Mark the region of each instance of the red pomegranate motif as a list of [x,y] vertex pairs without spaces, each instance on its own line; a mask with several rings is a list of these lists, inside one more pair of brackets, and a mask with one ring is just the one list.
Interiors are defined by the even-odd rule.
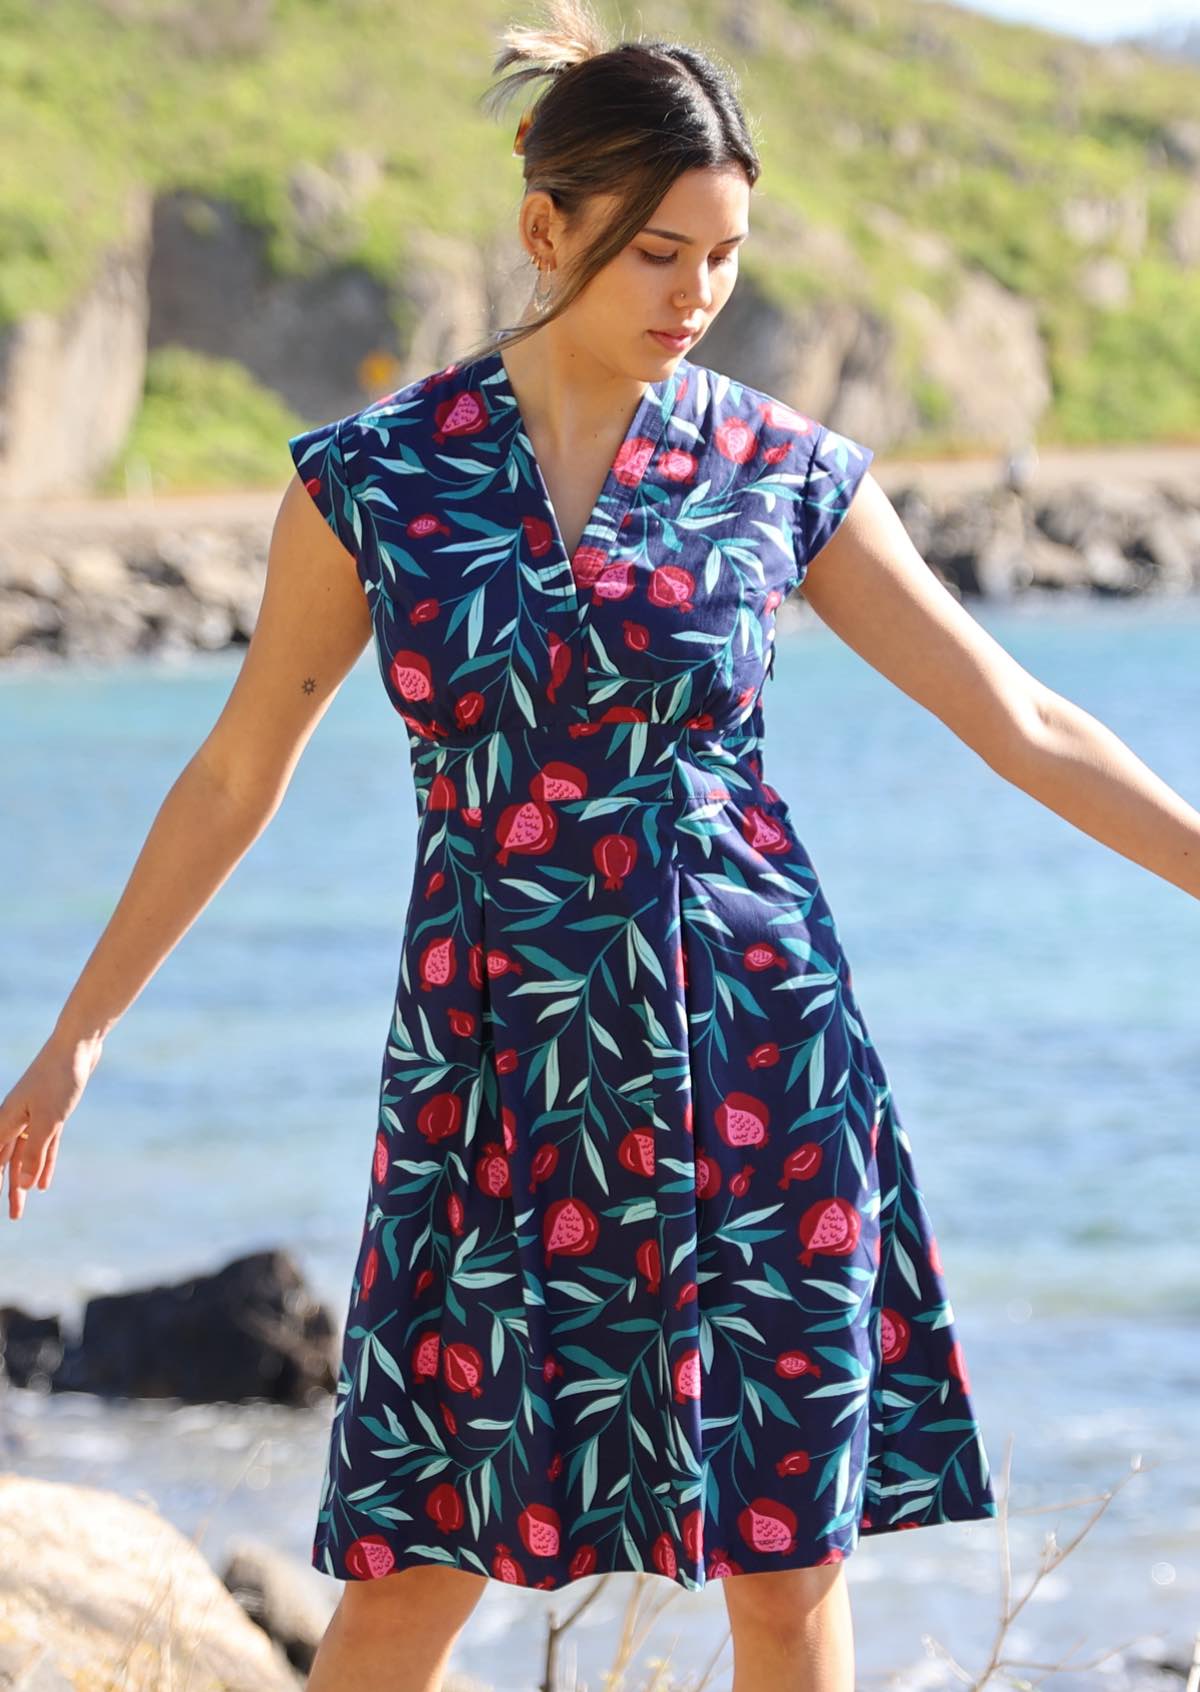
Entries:
[[484,1372],[482,1355],[475,1347],[464,1342],[452,1342],[441,1349],[442,1378],[452,1391],[469,1393],[474,1399],[482,1396],[481,1380]]
[[559,1159],[559,1151],[557,1145],[545,1142],[535,1153],[531,1162],[531,1177],[529,1189],[532,1194],[538,1186],[553,1174]]
[[445,883],[446,878],[443,872],[438,870],[429,877],[425,889],[425,895],[426,901],[435,895]]
[[696,1194],[698,1199],[710,1199],[718,1193],[722,1186],[722,1176],[719,1166],[708,1152],[698,1152],[696,1156]]
[[495,1052],[495,1068],[497,1075],[506,1075],[511,1073],[517,1068],[518,1056],[515,1047],[506,1047]]
[[467,1011],[457,1008],[451,1008],[448,1012],[448,1020],[451,1031],[455,1036],[464,1038],[469,1037],[474,1033],[477,1025],[475,1016]]
[[819,1378],[821,1374],[821,1370],[808,1353],[797,1348],[778,1354],[774,1365],[775,1373],[785,1379],[795,1379],[810,1374]]
[[433,1270],[427,1267],[420,1271],[414,1283],[413,1289],[415,1296],[420,1296],[434,1281]]
[[462,1104],[458,1095],[448,1091],[443,1091],[431,1096],[420,1109],[417,1116],[417,1128],[431,1145],[459,1133],[462,1119]]
[[526,1576],[522,1567],[513,1556],[506,1545],[499,1543],[492,1559],[492,1574],[495,1579],[516,1585],[527,1585]]
[[730,1190],[733,1195],[740,1198],[745,1196],[749,1189],[751,1178],[754,1172],[753,1165],[746,1164],[730,1178]]
[[812,432],[813,426],[812,419],[780,400],[773,398],[760,403],[760,408],[764,424],[769,428],[786,430],[801,436],[806,436]]
[[546,689],[546,697],[551,704],[556,703],[557,690],[569,672],[572,660],[572,648],[551,630],[547,636],[547,648],[550,659],[550,677]]
[[663,481],[680,484],[693,480],[697,472],[698,461],[695,455],[681,448],[676,447],[667,449],[660,454],[656,462],[656,475]]
[[743,951],[743,962],[746,968],[753,972],[761,972],[773,967],[787,969],[787,959],[778,949],[764,941],[756,941],[749,944]]
[[571,1579],[581,1578],[595,1571],[598,1561],[596,1548],[592,1543],[579,1548],[573,1555],[568,1565],[568,1574]]
[[647,1126],[631,1130],[624,1135],[617,1148],[617,1160],[623,1168],[640,1175],[653,1176],[655,1172],[655,1148],[652,1127]]
[[455,942],[452,934],[429,941],[420,955],[418,965],[418,975],[421,988],[427,990],[447,985],[453,978],[456,972]]
[[681,1519],[681,1536],[685,1554],[692,1563],[699,1563],[703,1555],[704,1520],[702,1511],[698,1508],[694,1508]]
[[[440,603],[436,598],[428,597],[415,603],[408,613],[410,625],[417,626],[433,621],[440,615]],[[444,531],[449,533],[448,529]]]
[[630,650],[641,652],[648,648],[650,639],[649,632],[645,625],[625,618],[621,624],[624,642]]
[[561,761],[554,760],[546,764],[530,782],[530,795],[536,801],[547,803],[575,800],[586,796],[588,785],[585,772],[574,765]]
[[429,784],[426,809],[430,811],[443,811],[457,806],[457,792],[453,781],[443,773],[437,773]]
[[435,1379],[438,1371],[440,1346],[440,1333],[432,1330],[421,1336],[415,1344],[411,1354],[411,1371],[414,1382],[419,1383]]
[[453,1411],[447,1404],[439,1399],[438,1408],[444,1426],[451,1437],[457,1437],[458,1429],[458,1423]]
[[753,1069],[772,1067],[780,1061],[780,1049],[776,1041],[761,1043],[752,1050],[748,1056],[748,1066]]
[[502,1147],[496,1142],[486,1142],[475,1167],[477,1185],[483,1192],[493,1197],[510,1196],[512,1191],[510,1165]]
[[635,589],[635,575],[633,563],[626,560],[608,562],[592,584],[592,603],[613,602],[629,597]]
[[755,849],[765,854],[779,854],[788,851],[790,844],[788,831],[780,819],[772,815],[757,805],[751,804],[745,810],[742,822],[742,833],[745,840]]
[[674,1546],[667,1532],[662,1532],[656,1537],[651,1552],[651,1562],[657,1572],[670,1578],[675,1578],[677,1571],[677,1561]]
[[[930,1268],[936,1274],[941,1276],[944,1272],[937,1237],[931,1234],[928,1241],[927,1258]],[[879,1124],[875,1124],[874,1134],[877,1138]],[[872,1146],[872,1152],[875,1147],[875,1140],[873,1137]]]
[[483,947],[478,943],[473,943],[468,952],[468,980],[472,986],[481,987],[484,978]]
[[744,1572],[743,1566],[729,1557],[728,1552],[722,1549],[712,1551],[707,1572],[707,1578],[711,1580],[720,1579],[732,1575],[740,1574]]
[[717,1128],[723,1140],[732,1147],[761,1146],[768,1142],[767,1127],[770,1112],[764,1101],[745,1092],[731,1091],[725,1097],[714,1113]]
[[855,1206],[844,1198],[833,1196],[813,1203],[805,1212],[798,1224],[798,1233],[805,1250],[798,1254],[798,1260],[807,1267],[817,1253],[833,1256],[846,1256],[853,1252],[860,1238],[862,1218]]
[[492,980],[510,973],[523,974],[521,966],[508,952],[493,948],[486,951],[485,966],[488,979]]
[[481,394],[472,389],[463,389],[435,406],[434,416],[437,426],[431,438],[440,446],[449,438],[458,438],[479,433],[487,427],[490,420]]
[[647,584],[647,597],[650,603],[658,607],[688,612],[694,610],[695,579],[693,573],[679,565],[665,564],[652,569]]
[[629,835],[612,833],[604,835],[594,845],[592,855],[596,868],[603,877],[603,890],[617,890],[623,887],[625,878],[631,873],[638,856],[637,842]]
[[362,1277],[360,1292],[360,1297],[364,1296],[369,1293],[376,1279],[379,1255],[377,1247],[372,1246],[369,1251],[365,1260]]
[[582,1200],[572,1196],[554,1201],[548,1206],[543,1219],[543,1233],[546,1267],[550,1267],[554,1253],[574,1257],[587,1256],[594,1250],[599,1233],[599,1222],[593,1210]]
[[561,1538],[561,1527],[559,1515],[552,1507],[535,1503],[523,1509],[519,1514],[517,1520],[518,1529],[522,1542],[533,1555],[551,1557],[558,1555]]
[[949,1373],[957,1380],[963,1393],[968,1395],[971,1389],[964,1355],[961,1342],[955,1340],[948,1354],[947,1365]]
[[395,1566],[395,1557],[390,1547],[381,1535],[374,1534],[356,1538],[348,1548],[346,1555],[347,1568],[352,1577],[358,1579],[376,1579],[388,1575]]
[[646,1290],[651,1293],[658,1292],[661,1282],[661,1253],[657,1240],[651,1237],[640,1244],[635,1253],[635,1262],[638,1270],[646,1282]]
[[885,1306],[880,1315],[881,1358],[883,1363],[892,1364],[901,1360],[908,1350],[911,1332],[910,1324],[900,1312]]
[[710,729],[715,726],[715,720],[711,712],[703,712],[695,715],[685,720],[685,727],[699,730]]
[[[622,443],[612,467],[612,475],[625,486],[635,487],[642,477],[656,447],[656,443],[646,437],[635,436]],[[676,392],[675,401],[677,406],[682,396],[682,389]]]
[[688,1302],[694,1302],[698,1296],[698,1285],[693,1279],[684,1283],[680,1290],[675,1303],[675,1310],[681,1310]]
[[516,1120],[511,1108],[502,1105],[501,1112],[501,1125],[503,1148],[507,1154],[511,1155],[515,1149],[517,1143]]
[[410,538],[424,539],[438,533],[450,534],[451,530],[441,517],[431,511],[415,515],[405,526],[405,532]]
[[819,1171],[823,1162],[823,1149],[818,1142],[809,1141],[804,1143],[788,1155],[783,1167],[783,1175],[777,1183],[779,1187],[787,1189],[793,1180],[811,1180]]
[[450,1233],[455,1236],[461,1236],[464,1231],[464,1221],[465,1213],[461,1197],[456,1193],[452,1192],[446,1196],[445,1205],[445,1212]]
[[558,827],[557,816],[551,807],[533,799],[522,803],[506,806],[503,810],[496,828],[496,837],[500,847],[496,857],[501,864],[507,864],[510,854],[542,855],[554,845]]
[[465,1511],[461,1497],[456,1488],[448,1481],[435,1486],[427,1496],[424,1505],[426,1515],[442,1532],[454,1532],[461,1528],[465,1519]]
[[811,1464],[810,1453],[806,1450],[794,1450],[786,1453],[775,1464],[777,1474],[782,1477],[805,1474],[809,1471]]
[[674,1395],[676,1403],[682,1403],[692,1400],[698,1400],[701,1395],[701,1374],[700,1353],[698,1349],[692,1348],[680,1354],[673,1365]]
[[588,544],[579,546],[571,560],[573,576],[579,591],[590,591],[598,577],[609,561],[609,554],[605,548]]
[[758,447],[758,435],[743,418],[731,417],[720,423],[712,435],[717,449],[723,456],[738,464],[744,464],[753,457]]
[[535,515],[528,515],[521,519],[530,556],[536,558],[544,556],[553,545],[554,535],[553,529],[545,520]]
[[429,663],[421,654],[410,650],[402,649],[394,654],[389,671],[391,681],[398,694],[407,701],[424,701],[434,697]]
[[387,1175],[389,1164],[387,1143],[382,1131],[377,1131],[374,1150],[373,1169],[374,1178],[377,1183],[381,1183]]
[[683,1118],[684,1126],[687,1133],[694,1137],[693,1118],[693,1103],[690,1097],[685,1104]]
[[737,1520],[738,1528],[746,1544],[759,1553],[776,1553],[789,1556],[795,1549],[797,1518],[794,1512],[781,1502],[767,1497],[757,1497],[739,1513]]
[[486,702],[483,694],[477,690],[471,690],[458,697],[453,706],[455,721],[458,727],[466,728],[480,720],[485,708]]

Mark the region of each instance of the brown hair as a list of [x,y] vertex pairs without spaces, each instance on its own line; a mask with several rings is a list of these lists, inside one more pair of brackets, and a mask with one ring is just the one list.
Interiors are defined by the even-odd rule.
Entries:
[[573,265],[552,306],[527,324],[501,327],[461,356],[466,364],[524,338],[566,310],[593,277],[627,245],[680,174],[697,167],[741,166],[752,187],[760,174],[759,158],[737,97],[734,73],[688,45],[640,36],[610,43],[586,0],[548,0],[548,21],[540,26],[513,25],[505,29],[492,72],[519,67],[485,92],[480,102],[489,115],[502,108],[514,91],[545,75],[553,79],[524,114],[518,134],[526,189],[546,190],[566,219],[573,220],[591,194],[620,195],[617,211]]

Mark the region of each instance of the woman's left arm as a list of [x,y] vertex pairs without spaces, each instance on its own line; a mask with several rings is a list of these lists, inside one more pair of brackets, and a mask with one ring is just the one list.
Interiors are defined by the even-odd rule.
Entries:
[[1115,733],[1081,707],[1041,683],[992,638],[935,575],[915,547],[883,488],[866,472],[837,531],[810,562],[800,591],[822,620],[885,677],[932,712],[1003,777],[1094,838],[1200,899],[1200,813],[1141,761]]

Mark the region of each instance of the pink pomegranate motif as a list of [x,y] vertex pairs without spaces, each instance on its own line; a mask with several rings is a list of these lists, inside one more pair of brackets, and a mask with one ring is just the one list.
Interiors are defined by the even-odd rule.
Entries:
[[447,985],[453,978],[456,972],[455,944],[452,934],[429,941],[420,955],[418,966],[418,975],[421,988],[427,990]]
[[618,1144],[617,1157],[620,1165],[634,1173],[652,1177],[655,1172],[655,1148],[652,1128],[648,1126],[630,1130]]
[[763,1100],[744,1092],[731,1090],[725,1097],[714,1113],[718,1131],[725,1142],[734,1147],[765,1145],[768,1141],[766,1130],[769,1119],[769,1109]]
[[777,1461],[775,1466],[777,1474],[781,1477],[804,1474],[809,1471],[811,1464],[810,1453],[806,1450],[799,1449],[790,1451]]
[[484,711],[486,702],[483,694],[477,690],[471,690],[458,697],[454,704],[453,711],[456,724],[460,728],[469,727],[480,719]]
[[698,1199],[710,1199],[720,1191],[722,1184],[722,1176],[719,1166],[707,1152],[698,1152],[696,1156],[696,1194]]
[[568,1574],[571,1579],[584,1577],[596,1570],[598,1561],[596,1548],[592,1543],[579,1548],[573,1555],[568,1566]]
[[[619,482],[628,487],[635,487],[640,480],[655,450],[655,442],[645,437],[635,436],[622,443],[612,467],[612,473]],[[680,395],[677,391],[675,403],[679,403]]]
[[658,1291],[661,1283],[661,1254],[657,1239],[651,1237],[640,1244],[635,1253],[636,1266],[646,1282],[646,1291],[653,1293]]
[[388,1575],[395,1566],[395,1556],[384,1538],[379,1533],[356,1538],[349,1547],[346,1554],[346,1565],[353,1579],[376,1579]]
[[609,561],[609,553],[605,548],[588,544],[579,546],[571,559],[572,571],[579,592],[590,591],[598,577]]
[[494,1141],[485,1143],[481,1156],[476,1161],[476,1180],[480,1190],[493,1197],[510,1196],[512,1191],[510,1165],[501,1145]]
[[410,650],[401,650],[394,654],[389,672],[392,683],[399,695],[407,701],[424,701],[434,697],[429,663],[421,654]]
[[373,1165],[373,1174],[376,1182],[381,1183],[387,1175],[389,1163],[387,1142],[382,1132],[377,1130],[375,1142]]
[[688,982],[687,961],[685,952],[682,944],[677,942],[675,952],[675,971],[677,984],[681,987],[686,989]]
[[604,878],[602,884],[604,890],[617,890],[623,886],[625,878],[631,873],[638,856],[637,842],[630,836],[622,834],[605,834],[593,847],[592,857],[598,871]]
[[599,1234],[599,1224],[595,1213],[583,1200],[572,1197],[552,1201],[547,1208],[543,1220],[543,1235],[546,1257],[546,1268],[550,1267],[554,1253],[576,1257],[589,1255],[594,1250]]
[[451,1483],[443,1482],[433,1487],[425,1501],[425,1514],[442,1532],[453,1532],[461,1528],[465,1519],[465,1512],[461,1496]]
[[701,1395],[701,1376],[700,1353],[696,1347],[679,1354],[673,1366],[674,1396],[676,1403],[683,1403],[692,1400],[698,1400]]
[[738,1528],[745,1542],[759,1553],[772,1552],[788,1556],[795,1550],[797,1518],[794,1512],[781,1502],[765,1497],[757,1497],[737,1517]]
[[775,1373],[785,1379],[795,1379],[806,1375],[821,1376],[821,1369],[806,1352],[797,1348],[778,1354],[774,1365]]
[[493,980],[510,973],[523,974],[521,966],[509,953],[499,949],[491,948],[486,953],[485,966],[488,979]]
[[723,456],[738,464],[744,464],[753,457],[758,447],[758,435],[743,418],[731,417],[720,423],[713,433],[713,439],[717,449]]
[[683,1119],[686,1132],[690,1135],[694,1137],[693,1121],[693,1103],[689,1097],[685,1105]]
[[809,1141],[796,1148],[785,1160],[783,1175],[777,1183],[779,1187],[786,1189],[793,1180],[810,1180],[820,1171],[824,1156],[823,1149],[818,1142]]
[[592,583],[592,603],[615,602],[628,597],[633,593],[635,586],[634,567],[630,561],[620,560],[609,562]]
[[475,1347],[464,1342],[452,1342],[441,1349],[442,1378],[452,1391],[467,1392],[474,1398],[482,1396],[481,1380],[484,1372],[482,1355]]
[[437,426],[431,438],[438,445],[444,444],[447,439],[474,435],[487,428],[490,420],[482,396],[474,390],[464,389],[434,406],[434,418]]
[[881,1357],[884,1364],[893,1364],[902,1359],[908,1350],[911,1332],[910,1324],[900,1312],[885,1306],[880,1316]]
[[625,618],[621,624],[624,643],[631,650],[641,652],[648,648],[650,639],[649,632],[645,625]]
[[772,398],[760,406],[764,424],[769,428],[789,430],[802,437],[809,435],[813,428],[813,420],[809,417],[783,402]]
[[722,1548],[712,1551],[707,1571],[707,1578],[713,1580],[744,1573],[743,1566],[729,1557],[728,1553]]
[[550,677],[546,689],[546,697],[551,704],[556,703],[557,690],[569,672],[572,659],[571,647],[552,631],[547,634],[547,647],[550,659]]
[[435,1379],[438,1371],[440,1346],[440,1335],[438,1331],[431,1331],[421,1336],[414,1346],[411,1355],[411,1372],[415,1383],[420,1383]]
[[757,805],[752,804],[746,807],[742,823],[742,833],[745,840],[755,849],[765,854],[780,854],[788,851],[790,843],[789,833],[781,821]]
[[699,1563],[702,1559],[703,1551],[704,1517],[700,1508],[693,1508],[681,1519],[681,1535],[685,1554],[691,1563]]
[[694,610],[693,596],[695,589],[695,579],[693,573],[679,565],[665,564],[652,569],[647,584],[647,599],[655,606],[687,612]]
[[[931,1234],[929,1238],[927,1252],[927,1260],[931,1269],[936,1274],[941,1276],[944,1272],[937,1237]],[[878,1123],[873,1133],[878,1134]],[[872,1147],[874,1150],[874,1141]]]
[[807,1267],[817,1253],[833,1256],[846,1256],[854,1252],[860,1237],[862,1218],[855,1206],[844,1198],[833,1196],[813,1203],[805,1212],[798,1224],[798,1233],[805,1250],[798,1254],[798,1260]]
[[461,1236],[464,1231],[464,1219],[465,1213],[461,1197],[457,1193],[451,1192],[445,1200],[445,1212],[450,1233],[455,1236]]
[[677,1559],[673,1543],[665,1531],[656,1536],[651,1553],[651,1559],[654,1569],[660,1574],[673,1579],[677,1572]]
[[448,1091],[443,1091],[431,1096],[418,1112],[417,1119],[418,1131],[432,1144],[457,1134],[461,1126],[462,1116],[462,1104],[458,1095]]
[[549,523],[536,515],[528,515],[521,519],[530,556],[534,558],[542,557],[550,550],[554,540],[554,533]]
[[369,1293],[375,1281],[378,1268],[378,1248],[372,1245],[365,1260],[362,1277],[360,1292],[360,1297],[364,1296]]
[[761,1043],[750,1052],[747,1059],[748,1065],[752,1069],[772,1067],[779,1062],[781,1054],[777,1042],[771,1041]]
[[681,448],[669,448],[661,453],[656,462],[656,475],[664,481],[681,484],[694,480],[697,469],[697,460],[695,455]]
[[763,610],[766,615],[775,610],[782,601],[783,595],[779,589],[771,588],[765,598],[763,604]]
[[522,803],[506,806],[502,812],[496,828],[496,837],[500,846],[496,858],[503,866],[513,852],[529,855],[542,855],[552,847],[557,836],[558,823],[556,814],[550,806],[532,799]]
[[787,959],[778,949],[764,941],[756,941],[749,944],[743,951],[743,962],[746,968],[753,972],[761,972],[773,967],[783,969],[787,969]]
[[453,781],[443,773],[437,773],[429,785],[426,807],[427,811],[441,811],[457,806],[457,793]]
[[532,1194],[538,1186],[553,1174],[559,1159],[559,1151],[557,1146],[551,1143],[541,1145],[535,1153],[531,1162],[531,1179],[529,1189]]
[[499,1543],[493,1557],[492,1564],[493,1578],[511,1584],[524,1586],[528,1584],[522,1567],[512,1555],[506,1545]]
[[586,796],[588,789],[586,773],[574,765],[558,760],[551,760],[530,781],[530,793],[534,800],[547,803],[575,800]]
[[522,1510],[517,1519],[518,1530],[523,1543],[532,1554],[545,1557],[558,1556],[561,1537],[561,1527],[559,1515],[552,1507],[535,1503]]
[[754,1167],[750,1164],[746,1164],[730,1178],[730,1191],[736,1197],[740,1198],[745,1196],[749,1189]]

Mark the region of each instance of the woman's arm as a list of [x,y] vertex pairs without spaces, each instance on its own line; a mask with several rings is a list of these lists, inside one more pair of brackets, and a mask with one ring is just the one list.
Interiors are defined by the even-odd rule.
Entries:
[[0,1182],[10,1156],[10,1217],[20,1217],[25,1185],[48,1186],[61,1129],[99,1058],[104,1038],[218,890],[276,812],[303,747],[372,633],[369,608],[352,558],[322,517],[297,476],[293,475],[279,507],[270,541],[265,589],[255,628],[233,688],[216,723],[170,789],[154,820],[118,902],[69,996],[42,1051],[0,1104]]
[[1200,899],[1200,815],[1099,720],[1031,675],[957,601],[922,559],[883,489],[868,471],[834,535],[809,564],[801,591],[823,621],[883,675],[937,716],[998,773],[1087,834]]

